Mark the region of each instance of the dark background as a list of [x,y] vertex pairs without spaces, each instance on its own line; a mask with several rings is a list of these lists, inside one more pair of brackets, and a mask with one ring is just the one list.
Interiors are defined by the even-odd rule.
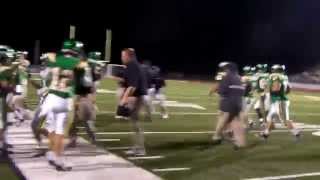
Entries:
[[167,0],[113,1],[109,0],[104,2],[87,1],[83,2],[67,2],[51,1],[44,4],[29,4],[32,2],[19,2],[1,6],[0,10],[1,14],[0,43],[10,45],[15,48],[33,51],[34,40],[41,39],[41,52],[59,49],[63,40],[68,37],[69,23],[77,26],[76,37],[87,45],[85,49],[104,51],[105,29],[110,27],[113,31],[112,54],[112,63],[120,63],[120,48],[131,47],[136,48],[138,55],[140,59],[149,59],[163,68],[167,72],[183,72],[189,74],[200,74],[207,75],[212,74],[220,61],[234,61],[242,65],[262,63],[279,63],[286,64],[290,73],[299,72],[318,63],[320,59],[320,2],[316,0]]

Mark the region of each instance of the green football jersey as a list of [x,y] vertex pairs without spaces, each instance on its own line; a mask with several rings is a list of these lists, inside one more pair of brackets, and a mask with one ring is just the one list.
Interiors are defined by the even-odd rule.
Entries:
[[241,77],[241,79],[242,83],[245,88],[245,95],[243,96],[248,97],[253,97],[256,84],[256,80],[254,76],[252,75],[245,75]]
[[64,70],[72,70],[79,64],[80,60],[79,58],[63,56],[64,55],[57,55],[55,61],[53,62],[49,61],[48,63],[48,67],[54,68],[52,67],[57,67]]
[[284,101],[288,100],[287,93],[287,89],[289,85],[288,82],[288,77],[285,75],[278,73],[272,73],[270,76],[269,83],[271,99],[272,102],[279,101]]
[[[55,61],[53,62],[48,62],[48,67],[53,68],[58,68],[62,70],[68,70],[72,71],[79,65],[80,61],[80,59],[78,58],[65,56],[61,55],[57,55]],[[60,74],[59,77],[59,82],[54,81],[51,81],[49,93],[52,93],[63,98],[68,98],[73,96],[74,94],[73,80],[69,79],[67,85],[69,87],[62,89],[59,87],[60,81],[67,78]],[[53,80],[55,78],[51,79]]]
[[256,79],[256,88],[257,92],[261,94],[267,92],[269,78],[269,74],[267,73],[256,73],[255,77]]

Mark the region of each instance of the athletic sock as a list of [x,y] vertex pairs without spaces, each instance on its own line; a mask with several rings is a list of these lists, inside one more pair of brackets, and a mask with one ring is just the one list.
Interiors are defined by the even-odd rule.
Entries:
[[294,136],[298,135],[300,133],[299,129],[292,129],[291,132]]
[[57,159],[57,157],[53,151],[49,151],[46,153],[46,157],[48,161],[56,161]]

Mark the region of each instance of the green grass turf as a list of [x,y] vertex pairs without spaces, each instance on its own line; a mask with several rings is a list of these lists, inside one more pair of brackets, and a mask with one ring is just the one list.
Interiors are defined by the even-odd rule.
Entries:
[[[145,135],[146,139],[146,147],[149,155],[161,155],[166,157],[162,159],[148,160],[138,160],[132,161],[137,165],[150,170],[154,168],[164,168],[187,167],[193,168],[189,171],[173,172],[160,172],[155,173],[165,179],[179,180],[236,179],[294,174],[320,171],[319,167],[320,163],[320,153],[318,150],[320,137],[312,136],[310,132],[305,132],[301,142],[295,144],[294,139],[290,133],[285,132],[283,133],[273,133],[267,143],[264,142],[253,133],[249,134],[249,148],[235,152],[229,143],[225,143],[220,146],[209,146],[210,134],[151,134]],[[170,112],[216,113],[218,99],[216,95],[208,97],[208,91],[210,84],[195,83],[175,81],[168,81],[168,86],[165,90],[169,100],[198,104],[208,109],[200,110],[189,108],[169,108]],[[213,131],[216,121],[216,115],[171,115],[169,120],[164,120],[160,119],[159,115],[155,115],[152,122],[144,122],[145,131]],[[320,102],[311,100],[304,97],[306,95],[320,97],[319,93],[294,92],[289,96],[292,101],[291,106],[292,118],[298,122],[319,124],[320,114],[307,115],[306,113],[318,113],[318,106]],[[131,131],[130,123],[114,120],[112,114],[100,114],[97,118],[97,126],[99,132]],[[101,111],[114,111],[115,103],[115,97],[111,94],[100,94],[98,97],[98,104]],[[98,138],[121,138],[120,142],[99,143],[104,147],[131,146],[131,135],[99,135]],[[113,82],[105,81],[100,88],[105,89],[115,90],[116,86]],[[113,152],[125,158],[125,154],[120,149]],[[254,114],[251,118],[255,118]],[[308,177],[312,179],[316,177]]]
[[5,180],[18,180],[18,178],[11,168],[9,166],[7,162],[3,161],[4,162],[0,162],[0,175],[1,179],[3,178]]
[[[301,142],[295,143],[291,134],[287,132],[273,133],[267,143],[264,142],[253,133],[249,133],[248,140],[249,143],[248,148],[237,151],[233,150],[232,145],[226,142],[219,146],[213,146],[209,145],[211,134],[145,134],[146,146],[149,155],[161,155],[166,157],[162,159],[146,160],[137,160],[131,161],[138,165],[150,171],[155,168],[164,168],[187,167],[193,168],[189,171],[173,172],[157,172],[156,174],[165,179],[172,180],[190,180],[237,179],[305,173],[314,172],[320,172],[320,154],[318,142],[320,137],[312,136],[310,132],[304,132],[303,137]],[[211,85],[207,83],[172,81],[167,82],[166,94],[169,100],[190,103],[194,103],[203,106],[207,110],[200,110],[189,108],[169,108],[170,113],[182,112],[195,113],[217,113],[218,96],[208,97],[208,91]],[[159,115],[153,115],[153,122],[143,122],[145,131],[161,131],[165,132],[172,131],[213,131],[216,123],[217,115],[175,115],[171,114],[169,120],[162,120]],[[97,126],[98,132],[126,132],[131,131],[131,125],[127,122],[113,119],[113,114],[107,113],[115,111],[116,99],[114,94],[99,94],[97,98],[97,102],[100,112],[97,116]],[[292,119],[298,122],[314,124],[319,124],[320,113],[318,109],[320,102],[308,99],[303,96],[307,95],[320,97],[320,93],[314,93],[294,92],[290,95],[291,105]],[[131,135],[98,135],[98,138],[120,138],[121,142],[101,142],[99,145],[106,148],[127,146],[131,145]],[[101,84],[100,89],[116,90],[116,83],[105,79]],[[30,98],[27,100],[31,108],[36,101],[34,90],[30,89]],[[127,158],[121,149],[111,151],[121,156]],[[304,179],[319,179],[320,177],[309,177]],[[252,118],[256,118],[253,111]]]

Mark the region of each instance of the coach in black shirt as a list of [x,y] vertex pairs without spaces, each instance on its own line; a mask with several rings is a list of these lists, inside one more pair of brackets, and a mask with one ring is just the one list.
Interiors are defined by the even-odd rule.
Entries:
[[219,65],[226,74],[222,79],[219,84],[218,89],[218,93],[220,97],[219,106],[219,118],[216,127],[216,132],[213,138],[216,141],[222,141],[222,132],[228,128],[229,128],[233,131],[235,145],[239,147],[244,147],[245,143],[244,131],[241,118],[242,118],[241,113],[243,101],[244,92],[244,88],[241,82],[240,76],[238,72],[236,64],[229,62]]
[[133,149],[128,151],[127,154],[141,155],[145,155],[144,141],[143,128],[140,124],[138,120],[139,114],[140,109],[143,104],[143,98],[146,94],[147,88],[147,83],[144,74],[140,65],[136,57],[135,50],[130,48],[122,50],[121,58],[124,65],[126,65],[126,68],[124,72],[124,79],[126,87],[122,98],[120,102],[120,106],[128,106],[130,110],[130,118],[132,122],[135,134],[134,141],[134,145]]

